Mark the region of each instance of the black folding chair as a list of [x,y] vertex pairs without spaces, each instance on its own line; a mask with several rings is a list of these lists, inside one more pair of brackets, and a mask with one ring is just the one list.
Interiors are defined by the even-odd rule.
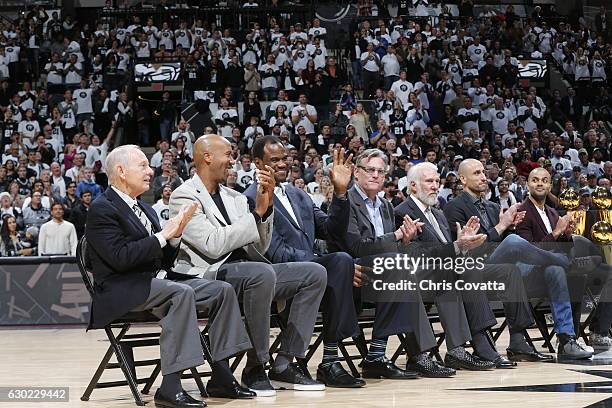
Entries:
[[[145,404],[138,390],[138,384],[146,384],[144,391],[148,391],[161,370],[160,359],[152,359],[131,361],[131,357],[135,348],[159,345],[160,331],[134,334],[127,334],[133,323],[158,323],[159,319],[147,310],[142,312],[130,312],[104,327],[110,345],[97,368],[81,398],[82,401],[88,401],[94,389],[124,386],[129,386],[137,406],[144,406]],[[87,242],[84,235],[78,243],[76,256],[78,266],[84,283],[92,298],[94,293],[94,288],[91,276],[91,266],[87,253]],[[116,369],[120,368],[126,380],[100,382],[100,378],[106,369]],[[192,367],[190,375],[184,375],[183,378],[194,378],[201,395],[206,396],[206,392],[199,373],[196,369]],[[138,378],[135,367],[156,366],[149,377]],[[204,338],[201,337],[204,355],[208,362],[211,362],[210,352]],[[111,363],[110,359],[114,355],[117,363]],[[118,329],[119,333],[116,336],[112,329]],[[129,353],[130,359],[125,355]]]

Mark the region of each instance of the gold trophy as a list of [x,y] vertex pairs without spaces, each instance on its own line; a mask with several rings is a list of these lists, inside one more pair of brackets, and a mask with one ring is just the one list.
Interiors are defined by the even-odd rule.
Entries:
[[573,189],[569,188],[562,192],[559,196],[559,204],[561,208],[565,209],[568,214],[571,214],[575,221],[574,234],[583,236],[586,228],[586,210],[579,210],[580,199],[576,192]]
[[597,218],[598,220],[591,229],[591,235],[593,240],[601,245],[602,245],[602,251],[608,264],[612,264],[612,245],[609,244],[612,242],[612,210],[609,209],[612,205],[612,196],[607,188],[603,187],[598,187],[592,192],[591,199],[593,205],[597,210]]

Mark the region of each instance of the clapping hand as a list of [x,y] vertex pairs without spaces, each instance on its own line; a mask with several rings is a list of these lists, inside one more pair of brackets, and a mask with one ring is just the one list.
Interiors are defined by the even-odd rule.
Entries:
[[161,232],[165,239],[168,240],[174,238],[179,238],[182,234],[183,230],[194,214],[198,206],[199,205],[195,202],[188,205],[184,205],[180,210],[178,214],[167,221],[164,227]]
[[472,216],[468,221],[464,227],[461,227],[459,223],[456,223],[457,233],[457,245],[461,251],[468,251],[476,248],[483,244],[487,238],[487,234],[478,234],[479,228],[480,230],[480,225],[478,217]]

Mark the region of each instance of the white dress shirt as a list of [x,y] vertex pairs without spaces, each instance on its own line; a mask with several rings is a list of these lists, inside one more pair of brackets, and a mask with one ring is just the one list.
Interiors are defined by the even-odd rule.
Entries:
[[286,186],[289,183],[285,182],[275,187],[275,195],[279,200],[290,215],[296,224],[299,225],[299,223],[295,214],[292,207],[285,190]]

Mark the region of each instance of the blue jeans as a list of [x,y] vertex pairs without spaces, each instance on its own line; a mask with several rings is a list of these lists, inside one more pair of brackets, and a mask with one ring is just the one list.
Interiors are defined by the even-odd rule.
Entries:
[[385,91],[389,91],[392,85],[395,81],[399,80],[399,76],[393,75],[391,76],[385,76],[384,79],[384,87]]
[[170,141],[174,124],[172,120],[165,119],[161,120],[159,125],[160,127],[160,136],[162,140],[166,140]]
[[362,87],[362,82],[361,71],[362,69],[360,60],[354,60],[356,61],[352,61],[352,84],[354,89],[361,89]]
[[[504,263],[515,263],[521,271],[523,278],[528,282],[536,287],[545,288],[550,299],[555,332],[559,334],[575,335],[569,291],[565,271],[569,265],[569,260],[565,255],[544,250],[534,245],[517,235],[509,235],[499,245],[487,259],[487,263],[499,264]],[[541,266],[543,270],[534,267]]]

